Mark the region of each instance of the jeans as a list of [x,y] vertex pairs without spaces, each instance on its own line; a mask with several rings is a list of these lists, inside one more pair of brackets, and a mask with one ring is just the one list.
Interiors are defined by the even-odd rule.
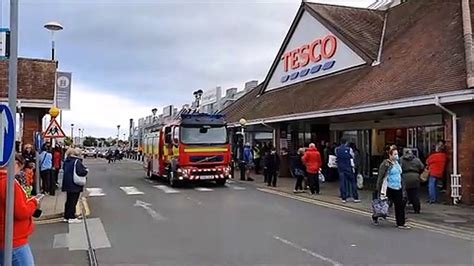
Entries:
[[433,203],[437,201],[437,178],[433,176],[429,176],[428,180],[429,182],[428,187],[429,201]]
[[80,192],[67,192],[67,196],[65,204],[64,217],[64,219],[75,219],[76,217],[75,212],[76,214],[76,207],[80,194]]
[[[12,266],[33,266],[35,265],[34,260],[29,244],[27,244],[13,249],[12,258]],[[3,264],[4,260],[4,251],[0,249],[0,265]]]
[[340,188],[341,198],[344,200],[352,196],[353,199],[355,200],[359,199],[358,195],[357,186],[356,176],[351,172],[341,171],[339,172],[340,184]]

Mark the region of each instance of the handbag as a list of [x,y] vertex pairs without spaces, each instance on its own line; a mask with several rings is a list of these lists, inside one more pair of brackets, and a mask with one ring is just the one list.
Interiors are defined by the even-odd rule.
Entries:
[[78,160],[76,160],[74,164],[73,175],[73,181],[76,185],[81,186],[85,186],[87,180],[86,176],[79,176],[76,172],[76,165]]
[[427,169],[425,169],[419,176],[420,181],[422,182],[426,182],[428,180],[429,174],[429,170]]
[[389,215],[388,211],[389,207],[388,201],[377,198],[372,200],[373,217],[380,218],[385,218]]
[[328,160],[328,167],[331,168],[337,168],[337,157],[334,155],[329,155]]

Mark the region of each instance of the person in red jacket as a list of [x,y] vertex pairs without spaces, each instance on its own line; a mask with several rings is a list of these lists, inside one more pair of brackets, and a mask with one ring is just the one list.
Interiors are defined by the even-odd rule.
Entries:
[[[29,236],[33,233],[34,225],[32,217],[38,206],[38,198],[28,198],[25,192],[19,183],[15,179],[14,190],[14,213],[13,236],[13,245],[12,264],[13,266],[34,265],[34,260],[28,241]],[[0,264],[3,264],[4,258],[4,253],[5,237],[4,233],[5,229],[5,211],[7,175],[7,171],[6,168],[0,168]],[[18,174],[24,166],[24,161],[20,154],[15,156],[15,174]]]
[[319,180],[319,173],[322,163],[320,154],[316,147],[314,143],[311,143],[308,148],[305,152],[302,160],[306,168],[310,189],[310,194],[312,195],[320,193]]
[[426,164],[429,171],[428,185],[429,203],[432,204],[437,202],[437,181],[443,179],[447,160],[447,155],[444,151],[443,146],[437,145],[434,153],[431,154],[427,159]]

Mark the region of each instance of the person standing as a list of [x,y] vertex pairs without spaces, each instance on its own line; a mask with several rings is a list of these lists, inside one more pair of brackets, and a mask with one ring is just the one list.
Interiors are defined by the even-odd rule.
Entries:
[[63,178],[62,191],[66,193],[66,200],[64,210],[64,221],[68,223],[80,223],[81,221],[77,218],[75,214],[76,210],[76,206],[80,196],[80,194],[83,190],[83,186],[77,185],[74,181],[74,175],[76,174],[83,177],[88,174],[88,169],[84,166],[82,161],[81,150],[78,148],[70,148],[66,153],[66,158],[63,169],[64,171]]
[[54,195],[54,186],[52,183],[52,155],[50,151],[50,146],[46,143],[47,144],[43,145],[42,151],[39,156],[40,168],[40,174],[42,182],[42,189],[43,193],[47,194]]
[[428,185],[429,203],[431,204],[436,203],[438,199],[437,190],[437,184],[438,180],[442,180],[444,175],[447,158],[447,156],[443,149],[443,146],[437,145],[434,153],[430,154],[426,162],[429,172]]
[[275,148],[272,147],[270,153],[266,153],[268,154],[264,156],[264,169],[268,186],[271,186],[276,187],[277,177],[279,169],[280,164],[280,160]]
[[400,162],[402,170],[402,178],[405,185],[408,200],[412,205],[415,213],[419,215],[421,207],[419,196],[420,179],[419,177],[421,172],[423,172],[424,166],[420,159],[416,157],[411,149],[405,149],[404,154],[402,157]]
[[253,149],[254,158],[255,170],[255,174],[259,175],[260,173],[261,164],[262,152],[261,154],[262,149],[259,143],[256,143]]
[[320,193],[319,180],[319,172],[321,168],[321,156],[314,143],[310,143],[308,149],[306,150],[302,159],[303,162],[306,167],[306,171],[308,178],[310,189],[310,194],[312,195]]
[[25,144],[22,151],[22,155],[25,161],[25,166],[31,169],[33,174],[31,181],[33,182],[31,184],[32,188],[31,195],[35,195],[37,194],[36,189],[36,182],[40,182],[36,176],[35,167],[36,169],[36,152],[31,144]]
[[[376,189],[377,195],[380,199],[384,199],[388,198],[395,206],[395,215],[397,227],[400,229],[410,229],[410,227],[405,224],[405,203],[403,199],[403,192],[404,186],[402,176],[402,169],[399,163],[399,157],[397,149],[392,147],[388,152],[389,158],[384,160],[379,167],[377,183]],[[372,217],[374,224],[378,224],[378,218]]]
[[342,202],[345,203],[350,196],[350,192],[355,203],[360,202],[358,195],[356,179],[353,167],[353,158],[354,154],[352,149],[350,148],[345,139],[341,139],[341,145],[336,148],[336,157],[337,167],[339,175],[340,187],[340,191]]
[[253,180],[250,176],[250,170],[252,169],[253,163],[253,152],[251,148],[249,143],[246,143],[244,147],[243,154],[243,160],[245,164],[245,177],[247,181],[253,181]]
[[298,151],[293,163],[293,168],[292,172],[294,176],[295,176],[297,180],[296,181],[295,188],[293,192],[295,193],[299,193],[304,192],[303,183],[303,181],[305,177],[305,171],[306,171],[305,167],[303,163],[303,157],[305,152],[303,148],[299,148]]
[[54,188],[57,188],[59,185],[58,181],[59,171],[60,171],[63,159],[62,156],[63,156],[61,146],[57,144],[54,150],[52,155],[53,161],[53,171],[52,169],[53,175],[53,180]]
[[[34,258],[28,240],[29,236],[33,233],[34,227],[33,217],[41,197],[28,198],[25,192],[19,183],[15,179],[14,186],[14,208],[13,243],[12,266],[21,266],[26,265],[31,266],[35,266]],[[7,175],[7,168],[0,168],[0,265],[4,260],[4,252],[5,238],[4,234],[5,230],[5,210]],[[20,174],[20,172],[24,165],[24,160],[21,155],[15,155],[15,176]]]

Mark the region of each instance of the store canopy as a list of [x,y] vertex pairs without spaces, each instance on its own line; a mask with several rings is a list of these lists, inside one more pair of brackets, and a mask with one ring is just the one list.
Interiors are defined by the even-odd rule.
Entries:
[[[426,96],[466,90],[466,76],[460,2],[452,0],[443,1],[419,0],[412,0],[383,12],[356,8],[344,7],[303,2],[265,81],[257,87],[223,110],[228,122],[234,123],[245,117],[249,122],[272,118],[320,111],[341,109]],[[331,54],[331,39],[336,38],[338,48],[343,47],[350,49],[346,54],[354,59],[338,70],[322,75],[316,71],[318,66],[307,62],[304,52],[311,48],[311,41],[307,47],[304,42],[313,40],[316,45],[314,59],[318,53],[318,45],[327,41],[326,59],[315,63],[320,65],[320,72],[326,65],[336,67],[339,61],[344,63],[345,57],[337,58],[337,53]],[[323,25],[326,36],[311,36],[315,31],[311,28],[307,31],[310,36],[303,36],[304,30],[298,29],[305,16],[307,21],[313,19],[317,25]],[[312,77],[305,76],[300,80],[302,74],[310,74],[317,73]],[[289,85],[274,86],[285,81]],[[297,68],[303,60],[304,68]],[[383,35],[383,48],[379,47]],[[380,51],[380,62],[376,61]],[[297,57],[299,62],[291,59]],[[298,40],[294,42],[295,35]],[[296,44],[296,48],[290,45]],[[291,83],[293,77],[295,82]]]

